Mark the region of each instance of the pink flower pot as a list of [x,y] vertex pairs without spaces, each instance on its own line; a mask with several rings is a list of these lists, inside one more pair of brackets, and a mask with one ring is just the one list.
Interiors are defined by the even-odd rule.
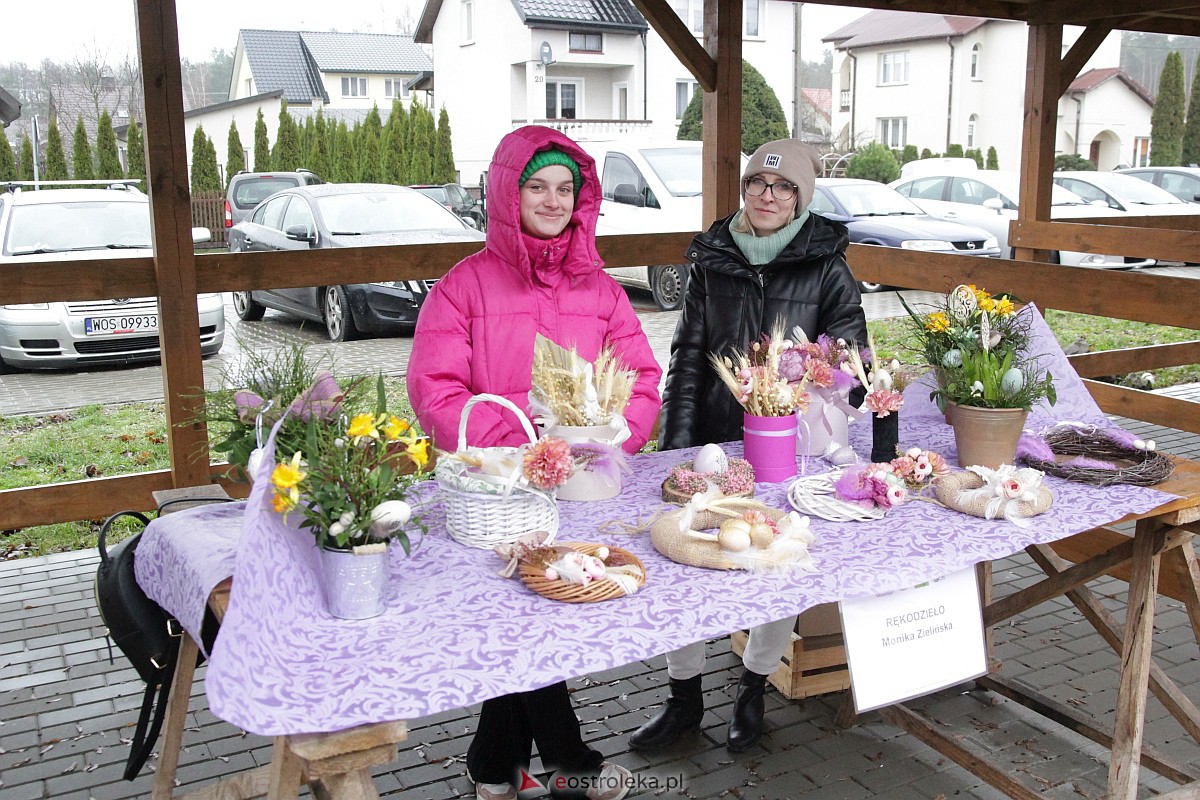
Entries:
[[746,413],[744,417],[744,456],[754,469],[756,482],[781,482],[797,474],[797,418],[795,414],[778,417],[757,416]]

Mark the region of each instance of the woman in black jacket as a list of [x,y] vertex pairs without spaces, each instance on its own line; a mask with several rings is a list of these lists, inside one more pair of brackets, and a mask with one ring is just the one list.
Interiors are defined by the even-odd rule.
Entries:
[[[726,354],[744,349],[779,322],[787,333],[798,325],[813,342],[822,333],[847,342],[866,343],[866,325],[859,290],[845,258],[848,235],[844,225],[807,212],[821,163],[815,149],[791,139],[765,143],[752,156],[742,178],[743,209],[717,222],[693,240],[686,256],[694,263],[682,315],[675,332],[663,400],[659,447],[666,450],[741,439],[743,410],[709,364],[709,353]],[[739,682],[726,746],[738,753],[752,747],[762,735],[766,677],[776,669],[796,623],[793,617],[753,628],[743,657],[745,669]],[[704,712],[700,678],[704,661],[704,642],[698,642],[667,654],[670,695],[662,712],[633,734],[629,742],[634,749],[650,750],[665,746],[689,731],[697,730]]]

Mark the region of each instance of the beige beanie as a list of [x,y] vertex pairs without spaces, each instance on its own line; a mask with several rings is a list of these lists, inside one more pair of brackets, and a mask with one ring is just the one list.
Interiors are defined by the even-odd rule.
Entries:
[[820,156],[814,148],[795,139],[782,139],[766,143],[759,147],[750,158],[742,177],[741,196],[745,200],[745,179],[765,171],[775,173],[798,187],[796,207],[798,211],[806,209],[812,201],[816,176],[821,173],[822,167]]

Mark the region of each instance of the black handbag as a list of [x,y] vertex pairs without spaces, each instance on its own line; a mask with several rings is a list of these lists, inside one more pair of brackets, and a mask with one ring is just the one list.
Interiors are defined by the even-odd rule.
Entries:
[[[141,531],[117,544],[110,550],[105,546],[108,533],[115,521],[130,517],[146,526],[150,518],[136,511],[123,511],[109,517],[102,525],[98,537],[100,560],[94,583],[95,598],[109,639],[109,656],[112,663],[112,644],[116,645],[147,684],[139,717],[123,776],[127,780],[135,779],[152,750],[161,730],[184,631],[177,621],[142,591],[135,578],[134,564]],[[210,632],[215,636],[215,618],[206,610],[205,645],[211,647]],[[205,660],[201,653],[197,661],[197,666]]]

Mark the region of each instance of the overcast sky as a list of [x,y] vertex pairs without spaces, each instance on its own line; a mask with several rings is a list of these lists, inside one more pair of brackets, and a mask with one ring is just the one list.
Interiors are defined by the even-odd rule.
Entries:
[[[424,0],[346,0],[337,3],[326,0],[182,0],[177,4],[181,34],[181,56],[192,61],[204,61],[214,47],[233,51],[239,28],[354,31],[396,33],[396,21],[407,10],[415,21],[424,5]],[[0,15],[6,35],[0,50],[0,62],[23,61],[33,67],[46,57],[63,63],[95,53],[114,65],[136,53],[133,0],[0,0],[3,9]],[[802,56],[817,61],[822,57],[821,37],[860,15],[866,10],[804,3]]]

